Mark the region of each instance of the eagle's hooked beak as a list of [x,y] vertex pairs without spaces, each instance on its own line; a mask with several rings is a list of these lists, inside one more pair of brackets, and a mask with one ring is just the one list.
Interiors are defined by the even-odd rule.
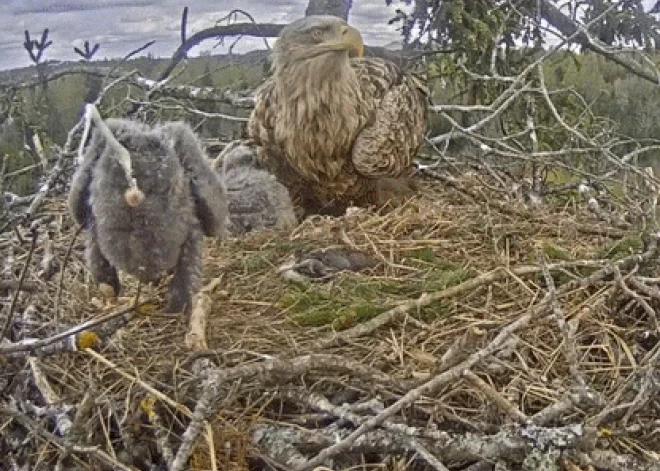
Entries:
[[340,34],[341,36],[340,43],[347,48],[349,52],[349,56],[354,57],[363,57],[364,53],[364,44],[360,32],[356,29],[352,27],[347,25],[343,25],[340,29]]

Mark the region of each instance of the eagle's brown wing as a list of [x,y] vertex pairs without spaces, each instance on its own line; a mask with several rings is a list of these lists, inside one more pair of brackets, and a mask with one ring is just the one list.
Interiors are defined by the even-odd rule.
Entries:
[[427,124],[428,108],[428,90],[422,79],[410,73],[404,72],[396,64],[377,58],[353,59],[352,65],[360,81],[364,104],[369,104],[369,114],[367,123],[358,135],[352,150],[352,161],[358,173],[366,177],[398,177],[411,167],[413,158],[421,145]]

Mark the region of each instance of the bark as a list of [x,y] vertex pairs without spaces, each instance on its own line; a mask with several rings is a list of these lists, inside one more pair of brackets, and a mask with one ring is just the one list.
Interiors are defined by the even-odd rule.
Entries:
[[305,16],[316,15],[332,15],[348,20],[349,12],[354,0],[310,0],[305,13]]

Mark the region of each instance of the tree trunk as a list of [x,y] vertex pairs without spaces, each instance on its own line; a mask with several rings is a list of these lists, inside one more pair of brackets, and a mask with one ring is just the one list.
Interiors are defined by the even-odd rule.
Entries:
[[305,13],[306,16],[315,15],[333,15],[347,20],[350,9],[352,6],[353,0],[310,0]]

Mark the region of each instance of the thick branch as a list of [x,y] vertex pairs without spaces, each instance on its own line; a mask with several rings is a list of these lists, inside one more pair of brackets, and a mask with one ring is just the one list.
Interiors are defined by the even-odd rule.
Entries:
[[[248,36],[262,38],[270,38],[277,37],[285,25],[284,24],[262,23],[236,23],[227,25],[221,25],[199,31],[186,40],[176,51],[168,65],[158,78],[159,82],[167,79],[175,68],[182,60],[186,58],[191,49],[208,39],[241,36]],[[372,46],[365,46],[365,56],[380,57],[384,59],[390,60],[404,67],[411,60],[418,58],[421,54],[417,51],[401,51],[394,52],[382,47]]]
[[165,80],[172,72],[179,62],[186,58],[190,50],[204,41],[208,39],[236,36],[248,36],[265,38],[278,36],[284,25],[268,23],[264,24],[246,23],[234,23],[236,24],[221,25],[205,29],[194,34],[183,43],[179,47],[174,54],[170,63],[158,78],[158,81]]

